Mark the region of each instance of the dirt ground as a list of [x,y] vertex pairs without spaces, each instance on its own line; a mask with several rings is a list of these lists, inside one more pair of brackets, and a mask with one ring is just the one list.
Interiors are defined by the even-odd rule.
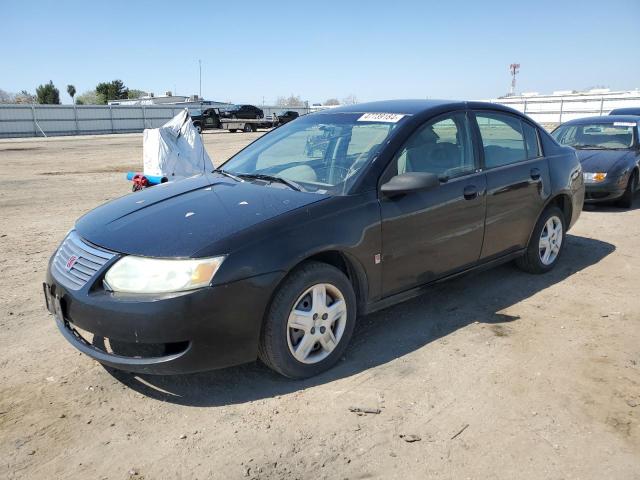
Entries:
[[[0,479],[245,479],[406,479],[423,478],[478,479],[640,479],[640,209],[587,208],[569,236],[562,260],[550,275],[530,276],[509,265],[437,286],[427,295],[360,319],[353,342],[337,368],[308,381],[292,381],[277,376],[259,363],[202,374],[176,377],[140,377],[108,370],[73,349],[59,333],[43,305],[42,283],[48,258],[78,216],[96,205],[130,191],[123,172],[141,167],[141,135],[12,140],[0,140]],[[217,164],[260,134],[206,133],[204,142]],[[357,414],[349,408],[380,409],[379,413]]]

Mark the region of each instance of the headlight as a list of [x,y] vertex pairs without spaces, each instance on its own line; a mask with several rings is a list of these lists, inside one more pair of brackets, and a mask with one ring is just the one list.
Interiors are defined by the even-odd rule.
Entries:
[[598,183],[604,181],[607,175],[607,173],[606,172],[602,172],[590,173],[585,172],[583,175],[584,175],[584,181],[587,183]]
[[185,291],[207,286],[224,260],[224,256],[200,259],[175,260],[167,259],[158,259],[130,256],[125,256],[114,264],[108,271],[105,277],[105,281],[109,289],[118,292],[141,293],[161,293]]

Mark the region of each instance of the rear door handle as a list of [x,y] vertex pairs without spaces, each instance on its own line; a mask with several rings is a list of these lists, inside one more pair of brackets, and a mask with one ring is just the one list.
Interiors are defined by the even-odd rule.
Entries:
[[530,171],[530,176],[532,180],[539,180],[541,176],[541,173],[539,169],[534,167]]
[[478,191],[476,186],[474,185],[466,185],[463,192],[465,200],[470,200],[475,199],[478,195]]

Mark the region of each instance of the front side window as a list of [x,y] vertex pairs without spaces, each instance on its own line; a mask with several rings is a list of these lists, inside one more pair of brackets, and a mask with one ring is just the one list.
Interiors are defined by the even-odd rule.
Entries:
[[322,113],[300,117],[296,122],[289,122],[257,140],[239,153],[222,166],[224,170],[236,175],[249,174],[264,174],[278,176],[295,182],[308,191],[341,195],[347,193],[350,187],[365,167],[377,154],[391,133],[403,122],[404,118],[395,123],[363,120],[363,113],[340,113],[326,114]]
[[595,123],[567,125],[563,125],[554,130],[552,135],[559,143],[579,149],[627,149],[632,148],[635,142],[635,134],[636,122],[612,122],[610,123]]
[[522,123],[517,117],[494,112],[483,112],[475,113],[480,132],[484,154],[485,168],[493,168],[518,162],[527,159],[524,135],[522,129]]
[[412,172],[423,172],[437,174],[444,182],[448,179],[474,172],[476,168],[466,112],[449,114],[430,121],[416,131],[398,152],[394,161],[397,174]]

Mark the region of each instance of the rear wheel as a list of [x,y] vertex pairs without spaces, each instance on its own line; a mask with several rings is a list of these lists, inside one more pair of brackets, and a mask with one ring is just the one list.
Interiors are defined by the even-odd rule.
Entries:
[[637,172],[634,171],[631,175],[624,193],[623,195],[617,203],[620,207],[629,209],[633,207],[634,198],[635,192],[637,188],[638,177]]
[[347,347],[354,329],[356,318],[355,296],[351,283],[341,271],[332,266],[317,262],[309,262],[296,269],[283,283],[277,291],[267,313],[261,334],[259,349],[259,357],[268,366],[279,373],[290,378],[300,379],[316,375],[328,369],[338,361]]
[[562,252],[564,245],[565,222],[563,213],[557,206],[550,206],[540,216],[534,230],[524,255],[516,260],[516,263],[521,269],[530,273],[544,273],[550,271],[556,264]]

